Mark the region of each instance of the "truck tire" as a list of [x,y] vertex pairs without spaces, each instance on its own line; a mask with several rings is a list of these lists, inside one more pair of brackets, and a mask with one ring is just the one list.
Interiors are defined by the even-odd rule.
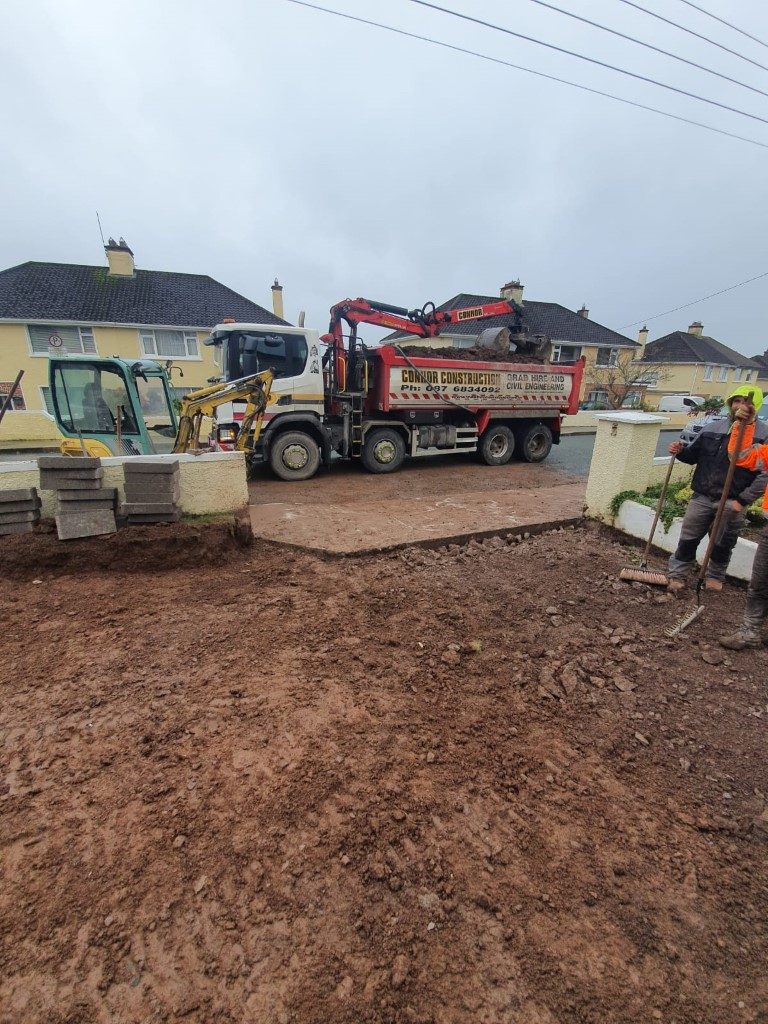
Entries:
[[553,442],[552,433],[546,425],[538,423],[520,429],[517,439],[517,445],[519,454],[522,459],[530,463],[537,463],[543,461],[550,453]]
[[270,447],[269,460],[270,466],[275,475],[286,481],[299,481],[308,479],[314,475],[319,467],[321,459],[319,445],[310,435],[300,431],[289,431],[278,436],[272,443]]
[[380,428],[369,431],[366,435],[361,456],[362,465],[370,472],[379,474],[393,472],[401,467],[405,458],[405,442],[400,432],[396,430],[387,428]]
[[515,447],[515,437],[511,429],[503,425],[490,425],[481,437],[478,452],[481,459],[486,465],[498,466],[507,464],[512,457]]

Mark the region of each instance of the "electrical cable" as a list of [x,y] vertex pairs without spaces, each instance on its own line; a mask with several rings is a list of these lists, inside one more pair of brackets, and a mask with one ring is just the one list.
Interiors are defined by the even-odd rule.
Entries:
[[658,114],[665,117],[763,148],[768,149],[768,143],[763,142],[722,129],[604,91],[476,51],[392,26],[308,2],[308,0],[284,0],[286,2],[362,24],[433,45],[527,73],[640,109]]
[[719,78],[764,96],[768,96],[768,92],[731,77],[713,69],[639,39],[575,13],[559,7],[544,0],[531,0],[531,2],[621,38],[627,40]]
[[440,6],[427,0],[408,0],[412,3],[513,36],[579,59],[641,81],[647,82],[668,90],[738,114],[763,123],[768,124],[768,119],[730,106],[709,98],[703,97],[671,85],[588,56],[524,34],[470,15]]
[[713,19],[767,48],[768,48],[768,43],[720,17],[688,0],[682,0],[680,1]]
[[642,323],[643,324],[651,320],[659,318],[689,307],[735,289],[763,278],[768,277],[768,271],[722,289],[696,300],[684,304],[664,312],[632,322],[623,326],[620,330],[624,330]]
[[619,1],[648,15],[664,22],[717,47],[763,70],[768,70],[768,67],[708,37],[642,6],[631,0],[619,0]]

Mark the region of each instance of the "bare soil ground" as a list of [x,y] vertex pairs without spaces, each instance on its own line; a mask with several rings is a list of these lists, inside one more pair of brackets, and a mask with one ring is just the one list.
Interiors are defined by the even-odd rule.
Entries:
[[161,571],[165,545],[158,535],[100,568],[98,541],[77,543],[81,556],[58,568],[46,561],[47,538],[30,538],[20,562],[14,537],[0,540],[2,659],[0,815],[0,1020],[4,1024],[140,1022],[513,1024],[704,1024],[768,1020],[768,769],[765,756],[767,652],[724,655],[712,638],[738,621],[744,594],[729,587],[687,637],[676,644],[659,638],[677,609],[658,591],[615,581],[628,552],[592,527],[457,549],[330,561],[266,546]]

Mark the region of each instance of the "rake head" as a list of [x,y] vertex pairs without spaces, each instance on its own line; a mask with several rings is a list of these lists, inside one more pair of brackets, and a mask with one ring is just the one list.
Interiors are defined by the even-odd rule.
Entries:
[[665,629],[665,635],[671,638],[675,638],[680,635],[683,631],[703,614],[704,610],[704,605],[696,605],[683,616],[682,616],[673,624]]
[[645,568],[623,567],[619,575],[619,579],[627,581],[635,581],[651,585],[663,586],[667,586],[668,582],[668,576],[663,572]]

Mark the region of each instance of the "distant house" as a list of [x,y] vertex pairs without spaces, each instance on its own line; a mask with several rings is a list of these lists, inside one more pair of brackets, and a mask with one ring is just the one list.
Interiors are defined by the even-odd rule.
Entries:
[[[53,444],[60,439],[53,420],[48,385],[48,354],[68,354],[156,359],[161,362],[171,361],[178,370],[171,377],[177,395],[204,385],[208,377],[221,372],[214,362],[215,349],[201,344],[212,327],[227,317],[250,322],[285,324],[283,319],[208,276],[203,275],[136,269],[132,250],[121,240],[118,244],[111,239],[105,249],[108,266],[28,262],[0,272],[0,392],[7,393],[20,368],[25,371],[20,392],[0,426],[0,443],[7,445]],[[278,312],[282,312],[282,299],[277,281],[272,293]]]
[[761,384],[761,388],[764,390],[768,390],[766,386],[768,383],[768,350],[765,350],[762,355],[756,355],[751,357],[751,361],[758,364],[759,368],[758,373],[758,380]]
[[[500,288],[500,298],[513,300],[522,306],[523,320],[532,336],[543,335],[551,340],[551,362],[572,363],[585,356],[587,366],[608,367],[615,365],[621,353],[636,354],[641,350],[637,342],[589,319],[589,310],[583,307],[577,312],[557,303],[523,299],[523,285],[514,280]],[[408,344],[421,344],[431,347],[471,348],[482,331],[490,327],[513,325],[513,316],[505,315],[451,325],[435,339],[420,339],[398,332],[385,336],[384,342],[408,340]],[[469,307],[498,301],[499,296],[460,293],[437,307],[438,310]],[[588,381],[588,372],[583,383],[580,399],[599,403],[604,400],[604,393]]]
[[645,347],[639,361],[654,365],[647,377],[647,401],[654,406],[667,394],[686,394],[725,398],[734,386],[757,381],[762,368],[758,362],[744,356],[717,340],[703,334],[703,325],[697,321],[689,326],[687,331],[676,331],[650,342]]

